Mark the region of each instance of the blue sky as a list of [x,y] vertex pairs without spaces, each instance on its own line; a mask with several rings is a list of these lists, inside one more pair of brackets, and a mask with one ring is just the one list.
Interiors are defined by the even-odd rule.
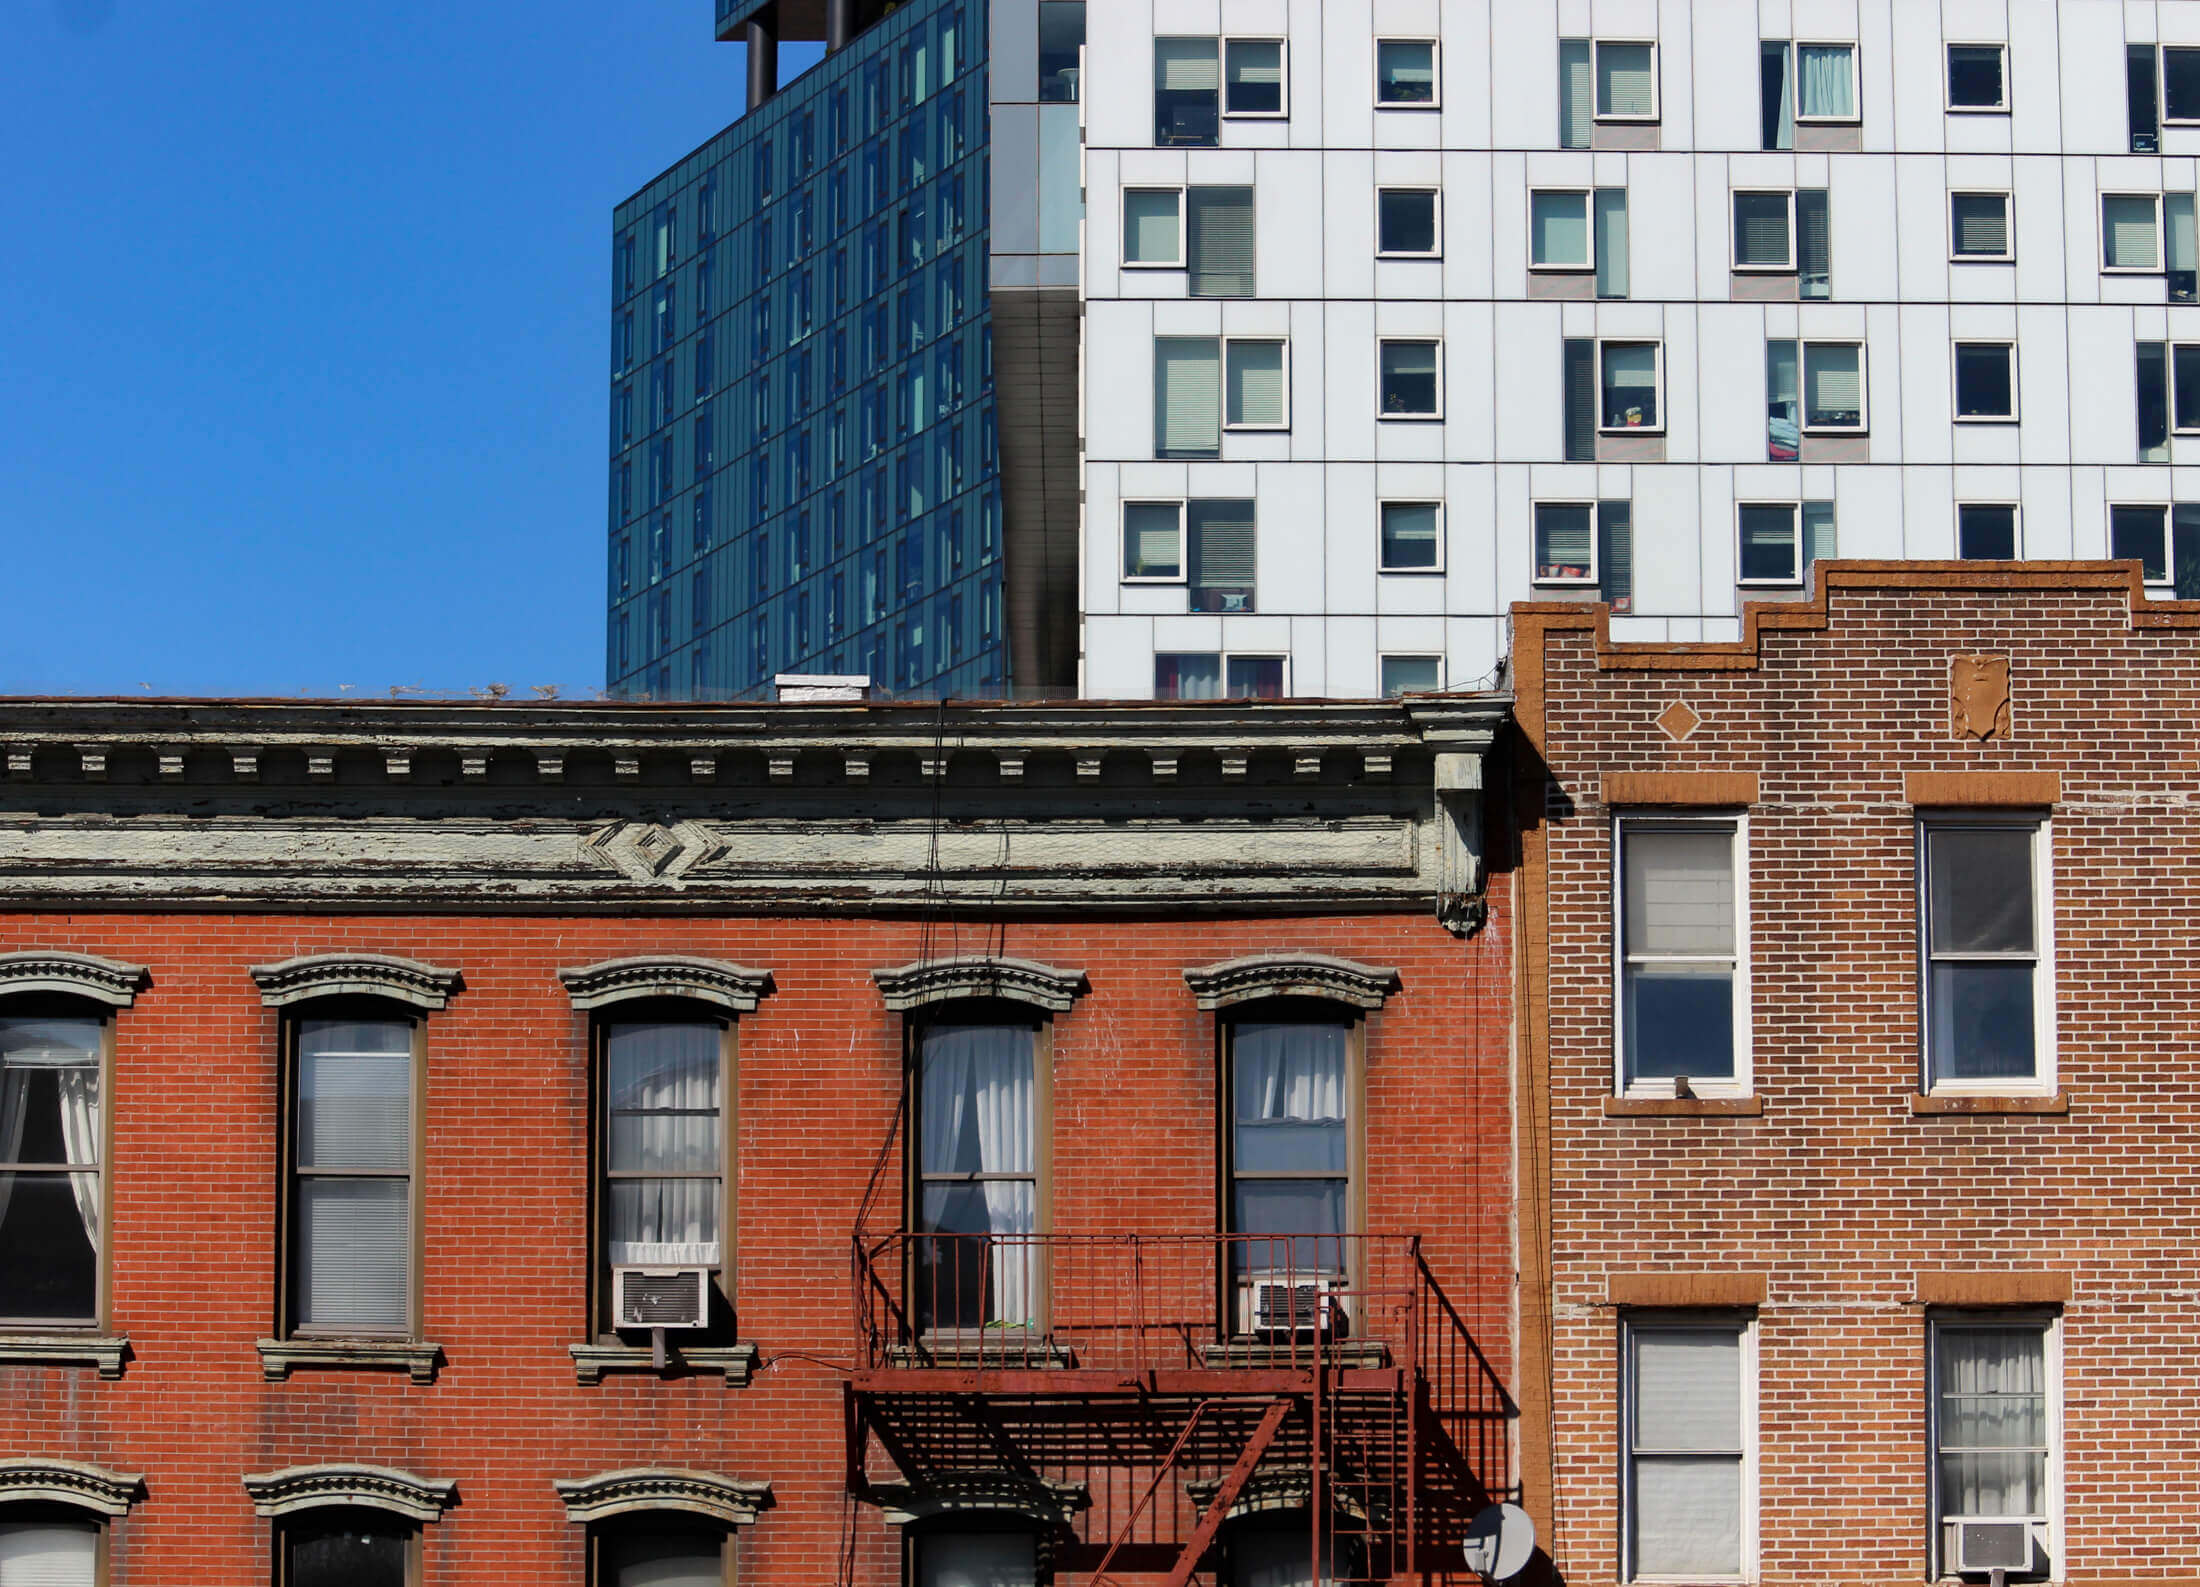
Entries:
[[554,684],[579,694],[601,684],[609,221],[611,206],[738,116],[745,52],[711,41],[711,0],[390,0],[348,7],[273,0],[0,0],[0,192],[14,240],[0,255],[0,520],[8,579],[0,603],[0,693],[320,694]]

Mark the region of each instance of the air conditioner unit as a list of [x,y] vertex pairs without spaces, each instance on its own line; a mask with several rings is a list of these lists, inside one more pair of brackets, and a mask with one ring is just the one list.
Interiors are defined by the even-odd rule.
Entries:
[[1239,1281],[1239,1331],[1251,1334],[1298,1333],[1341,1334],[1346,1331],[1343,1278],[1333,1274],[1245,1274]]
[[612,1268],[616,1326],[625,1329],[701,1329],[709,1323],[710,1276],[707,1268],[621,1267]]
[[2030,1571],[2033,1564],[2032,1527],[2029,1520],[2020,1518],[1963,1518],[1950,1521],[1950,1569],[1956,1574],[1980,1574],[1998,1571],[2019,1573]]

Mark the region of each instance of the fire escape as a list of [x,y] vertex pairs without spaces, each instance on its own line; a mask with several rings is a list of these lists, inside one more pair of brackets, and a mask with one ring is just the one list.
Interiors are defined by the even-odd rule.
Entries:
[[894,1235],[857,1236],[852,1267],[860,1361],[847,1387],[850,1493],[882,1502],[1018,1506],[1048,1531],[1056,1582],[1162,1581],[1176,1587],[1220,1566],[1225,1528],[1244,1523],[1304,1531],[1308,1583],[1384,1583],[1465,1573],[1457,1545],[1482,1505],[1513,1496],[1509,1447],[1510,1399],[1433,1275],[1415,1235]]

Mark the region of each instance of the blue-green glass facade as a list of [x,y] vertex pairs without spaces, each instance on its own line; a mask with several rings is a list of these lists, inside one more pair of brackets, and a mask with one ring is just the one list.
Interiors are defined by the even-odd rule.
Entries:
[[917,696],[1003,693],[1002,530],[989,320],[989,163],[985,0],[907,0],[617,208],[614,220],[607,677],[615,695],[728,699],[767,692],[778,672],[868,673],[883,690]]

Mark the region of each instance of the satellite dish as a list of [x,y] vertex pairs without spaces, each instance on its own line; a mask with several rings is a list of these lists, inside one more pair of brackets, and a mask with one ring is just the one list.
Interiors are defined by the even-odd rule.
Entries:
[[1484,1508],[1468,1529],[1462,1548],[1468,1568],[1490,1581],[1504,1581],[1519,1575],[1529,1562],[1536,1544],[1534,1523],[1524,1510],[1510,1502]]

